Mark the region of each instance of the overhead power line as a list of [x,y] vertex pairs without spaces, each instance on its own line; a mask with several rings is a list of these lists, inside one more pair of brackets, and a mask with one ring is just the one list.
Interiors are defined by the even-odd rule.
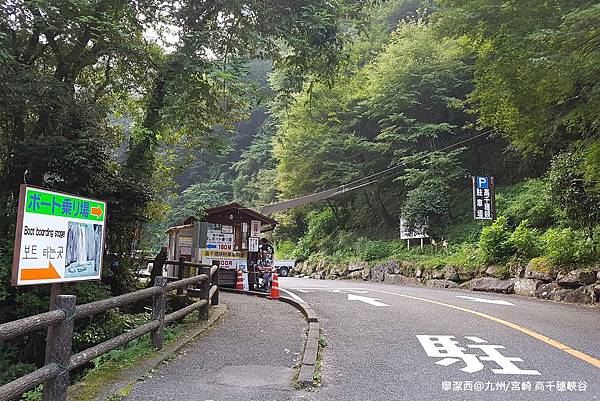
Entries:
[[[344,193],[348,192],[373,184],[390,175],[397,170],[403,169],[409,164],[425,159],[432,151],[421,155],[410,160],[388,168],[378,172],[331,189],[280,202],[262,207],[261,212],[266,215],[311,203],[331,198]],[[489,134],[496,131],[492,129],[478,134],[442,148],[434,152],[442,152],[459,147],[466,143]]]

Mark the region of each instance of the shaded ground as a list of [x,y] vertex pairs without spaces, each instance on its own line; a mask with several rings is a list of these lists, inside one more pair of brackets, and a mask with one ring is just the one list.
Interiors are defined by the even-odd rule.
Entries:
[[303,317],[295,308],[283,303],[237,294],[221,293],[221,302],[227,304],[228,310],[223,321],[194,342],[180,355],[168,363],[164,363],[152,376],[136,384],[126,400],[169,400],[198,401],[213,400],[217,401],[250,400],[288,400],[304,398],[302,392],[292,389],[291,384],[294,363],[300,358],[306,324]]

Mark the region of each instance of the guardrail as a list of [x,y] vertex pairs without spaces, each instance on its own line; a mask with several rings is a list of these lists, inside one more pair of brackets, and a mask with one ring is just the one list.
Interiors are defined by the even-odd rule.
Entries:
[[[24,393],[44,383],[43,394],[44,401],[65,401],[69,382],[69,372],[91,361],[95,358],[129,342],[149,332],[154,348],[161,349],[164,345],[164,326],[181,318],[198,309],[200,319],[209,320],[209,305],[219,305],[219,267],[185,262],[185,267],[197,267],[200,271],[199,275],[170,282],[166,276],[156,277],[153,287],[106,299],[76,306],[76,297],[72,295],[58,295],[54,304],[54,309],[48,312],[6,323],[0,325],[0,342],[34,331],[48,327],[46,361],[43,367],[0,387],[0,400],[11,400],[19,397]],[[73,355],[72,346],[75,319],[105,312],[111,309],[135,303],[153,297],[152,320],[125,333]],[[199,301],[169,314],[165,314],[167,298],[167,293],[175,290],[179,292],[186,289],[193,296],[199,296]],[[187,289],[197,284],[201,284],[199,289]]]

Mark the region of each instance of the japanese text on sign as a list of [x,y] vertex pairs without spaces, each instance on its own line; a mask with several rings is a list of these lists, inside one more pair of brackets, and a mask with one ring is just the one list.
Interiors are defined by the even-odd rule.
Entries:
[[14,251],[12,285],[28,285],[100,279],[104,242],[104,231],[106,212],[106,204],[100,201],[23,185],[20,194],[16,238]]
[[495,190],[493,177],[486,177],[478,176],[473,178],[473,206],[474,218],[480,220],[494,220],[495,216]]

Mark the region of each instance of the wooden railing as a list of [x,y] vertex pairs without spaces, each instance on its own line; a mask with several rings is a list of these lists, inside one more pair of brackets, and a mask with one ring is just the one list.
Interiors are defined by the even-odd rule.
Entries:
[[[43,383],[43,401],[65,401],[69,382],[69,372],[116,348],[121,346],[149,332],[154,347],[160,349],[164,345],[164,326],[181,318],[198,309],[200,319],[209,320],[209,305],[218,305],[219,299],[219,267],[186,262],[181,262],[185,267],[198,268],[200,274],[172,282],[165,276],[156,277],[153,287],[114,297],[76,306],[76,297],[72,295],[60,295],[56,297],[53,310],[0,325],[0,342],[38,330],[48,328],[46,360],[43,367],[0,387],[0,400],[12,400]],[[153,298],[152,320],[125,333],[97,345],[72,355],[72,344],[75,319],[81,318],[105,312],[111,309],[133,304],[149,298]],[[168,292],[176,290],[180,292],[186,290],[193,296],[199,296],[199,301],[169,314],[165,314]],[[188,288],[200,284],[200,289]]]

